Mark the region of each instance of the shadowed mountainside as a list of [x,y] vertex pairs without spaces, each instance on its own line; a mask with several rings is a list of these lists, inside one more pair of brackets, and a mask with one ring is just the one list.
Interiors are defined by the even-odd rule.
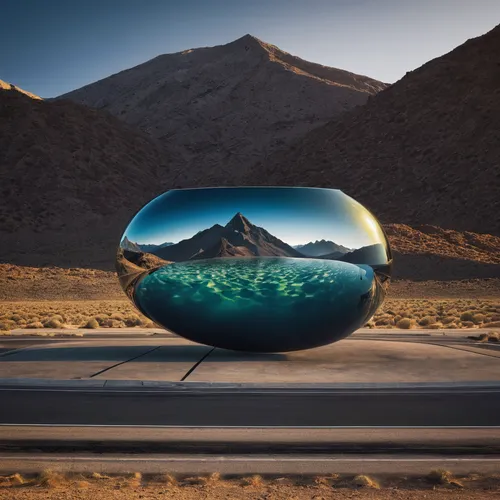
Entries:
[[383,83],[367,77],[309,62],[289,54],[250,35],[246,35],[236,41],[220,46],[194,49],[172,54],[161,55],[142,64],[61,96],[81,104],[105,110],[156,138],[182,159],[183,165],[168,179],[169,187],[181,187],[238,183],[244,171],[260,158],[286,146],[309,131],[357,105],[364,104],[368,97],[387,87]]
[[500,121],[500,66],[500,25],[487,34],[468,41],[451,52],[424,65],[370,99],[366,105],[346,113],[339,119],[313,131],[285,152],[279,152],[254,167],[243,181],[250,184],[323,186],[342,189],[372,210],[384,222],[399,222],[412,225],[425,223],[450,228],[500,235]]
[[82,266],[111,268],[119,238],[132,214],[159,192],[160,171],[168,172],[165,155],[152,140],[131,129],[111,115],[66,101],[48,102],[34,99],[15,90],[0,90],[0,235],[0,261],[36,265]]

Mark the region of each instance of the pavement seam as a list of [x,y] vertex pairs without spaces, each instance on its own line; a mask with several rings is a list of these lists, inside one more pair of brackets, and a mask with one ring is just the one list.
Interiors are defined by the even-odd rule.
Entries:
[[500,357],[499,355],[490,354],[483,352],[479,352],[475,350],[471,350],[467,348],[468,346],[463,346],[459,347],[455,345],[444,344],[438,343],[436,343],[432,345],[437,345],[441,347],[444,347],[474,354],[485,356],[493,358],[499,359]]
[[92,378],[97,376],[121,365],[137,359],[150,353],[160,348],[162,346],[157,346],[145,352],[131,358],[123,361],[104,369],[97,372],[89,376],[89,378]]
[[195,363],[181,379],[180,381],[182,382],[186,380],[189,375],[209,356],[216,348],[217,347],[214,347],[204,355],[199,361]]

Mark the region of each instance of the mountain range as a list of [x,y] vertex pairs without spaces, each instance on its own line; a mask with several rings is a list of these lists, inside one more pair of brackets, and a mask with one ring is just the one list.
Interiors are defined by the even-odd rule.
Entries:
[[165,247],[173,245],[174,244],[170,242],[166,242],[157,245],[153,244],[142,244],[135,242],[130,241],[125,235],[120,245],[123,250],[128,250],[133,252],[137,252],[154,253],[154,251],[158,250]]
[[485,35],[469,40],[451,52],[431,61],[408,73],[399,81],[369,99],[367,103],[316,129],[294,143],[293,147],[264,159],[241,182],[253,185],[257,179],[268,185],[297,185],[335,187],[343,190],[373,211],[382,222],[412,225],[428,224],[451,229],[500,235],[500,119],[499,69],[500,53],[500,25]]
[[244,256],[269,256],[292,257],[302,257],[302,254],[289,245],[272,235],[263,228],[253,225],[245,216],[238,212],[225,226],[218,224],[197,233],[191,238],[183,240],[173,245],[157,249],[152,252],[156,256],[169,261],[181,261],[193,259],[201,259],[217,257]]
[[63,95],[59,99],[66,99],[108,112],[156,139],[182,161],[169,181],[173,188],[193,183],[209,185],[216,185],[239,177],[259,159],[287,146],[309,131],[357,105],[364,104],[370,96],[384,89],[387,85],[374,79],[302,60],[250,35],[246,35],[226,45],[192,49],[173,54],[165,54],[132,68]]
[[[163,56],[92,85],[60,99],[44,101],[12,84],[0,84],[0,262],[37,266],[87,267],[111,270],[119,237],[135,212],[155,196],[169,188],[213,185],[310,185],[340,188],[369,207],[383,222],[394,250],[396,275],[432,279],[446,268],[445,279],[494,276],[499,265],[500,241],[500,176],[497,169],[500,164],[498,74],[500,55],[500,26],[411,72],[392,85],[303,61],[252,37],[244,37],[228,45]],[[229,239],[217,251],[233,252]],[[156,76],[158,97],[149,83]],[[75,103],[72,99],[101,108],[95,109]]]
[[[192,237],[162,248],[156,247],[150,252],[156,257],[171,262],[226,257],[283,257],[306,258],[311,256],[289,245],[271,234],[263,228],[252,224],[243,214],[239,212],[224,226],[216,224],[205,230],[200,231]],[[384,246],[380,244],[371,245],[354,250],[336,244],[330,241],[320,240],[300,247],[312,251],[317,251],[321,248],[327,249],[336,249],[331,254],[318,256],[325,259],[340,260],[351,263],[375,265],[385,264],[387,259]],[[137,254],[144,254],[139,245],[125,237],[122,241],[121,246],[126,258],[136,264],[138,260]],[[136,254],[133,258],[127,257],[127,252]]]
[[294,248],[300,251],[303,255],[313,257],[317,257],[328,254],[333,256],[330,258],[335,258],[334,255],[338,257],[343,255],[350,251],[351,249],[345,247],[337,244],[331,241],[326,240],[322,239],[323,240],[318,240],[301,245],[295,245]]

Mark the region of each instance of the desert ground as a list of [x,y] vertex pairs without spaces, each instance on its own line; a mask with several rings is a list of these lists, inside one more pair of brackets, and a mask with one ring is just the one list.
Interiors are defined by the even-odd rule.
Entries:
[[371,500],[388,498],[414,500],[427,499],[468,499],[472,500],[500,498],[500,476],[483,476],[479,474],[472,474],[462,477],[454,477],[445,470],[436,470],[423,477],[402,478],[388,477],[379,479],[366,476],[343,477],[336,474],[325,476],[262,477],[257,475],[242,477],[223,477],[216,473],[208,476],[188,477],[176,477],[167,473],[160,475],[145,477],[138,472],[122,476],[110,476],[99,473],[65,476],[55,472],[45,471],[35,477],[28,477],[17,474],[0,478],[0,500],[15,498],[21,500],[89,499],[98,500],[112,498],[127,500],[136,498],[149,499],[159,499],[172,498],[182,500],[205,498],[209,499],[302,500],[311,499],[318,500],[351,498]]
[[[115,272],[88,269],[36,268],[0,264],[0,335],[18,328],[45,329],[63,329],[67,327],[108,328],[156,327],[150,320],[141,315],[121,290]],[[399,280],[391,284],[388,298],[367,326],[373,328],[399,328],[404,329],[437,328],[500,328],[500,278],[454,281],[417,281]]]

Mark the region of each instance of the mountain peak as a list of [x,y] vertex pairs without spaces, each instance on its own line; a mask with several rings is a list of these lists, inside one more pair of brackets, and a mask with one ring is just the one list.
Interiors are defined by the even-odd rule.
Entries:
[[250,34],[245,34],[245,35],[229,43],[228,45],[244,45],[249,47],[252,46],[257,46],[257,45],[261,47],[265,43],[256,37]]
[[247,232],[252,225],[252,224],[241,212],[237,212],[229,222],[227,223],[225,227],[236,231],[243,232]]

